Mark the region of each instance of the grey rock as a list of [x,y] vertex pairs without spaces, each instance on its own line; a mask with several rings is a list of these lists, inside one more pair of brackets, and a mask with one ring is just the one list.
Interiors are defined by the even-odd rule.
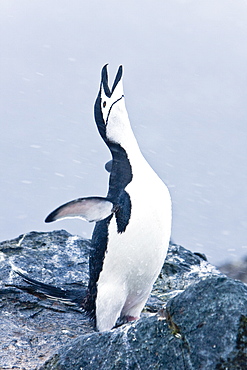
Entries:
[[223,273],[232,278],[235,279],[241,280],[243,282],[247,284],[247,257],[246,257],[239,260],[234,260],[236,261],[226,263],[220,266],[219,265],[219,270]]
[[[100,335],[96,333],[85,336],[81,336],[72,342],[44,365],[41,369],[124,369],[164,369],[169,370],[184,369],[246,369],[247,359],[247,316],[243,316],[247,306],[247,288],[241,283],[223,277],[211,276],[189,287],[185,291],[169,301],[166,310],[168,315],[166,320],[160,315],[141,319],[134,324],[122,327],[110,333],[104,333]],[[244,297],[241,303],[235,297]]]
[[46,233],[32,232],[21,236],[16,239],[0,243],[0,312],[1,316],[0,335],[0,369],[36,369],[57,350],[73,338],[85,333],[94,332],[93,326],[87,316],[75,309],[47,300],[41,300],[28,294],[6,286],[6,284],[15,284],[24,285],[22,279],[12,270],[13,266],[20,268],[34,278],[38,280],[67,288],[85,285],[88,279],[88,254],[90,246],[90,241],[74,236],[62,230]]
[[0,275],[1,279],[0,296],[1,323],[0,330],[0,369],[106,369],[220,369],[246,369],[247,357],[247,289],[245,284],[226,277],[206,261],[204,256],[196,255],[180,246],[171,244],[165,263],[140,320],[132,323],[123,325],[109,332],[101,333],[95,332],[91,321],[85,314],[75,307],[69,307],[57,302],[39,299],[10,286],[14,284],[24,285],[22,279],[12,271],[13,265],[38,280],[68,289],[79,289],[86,286],[88,279],[88,253],[90,249],[90,241],[69,234],[64,230],[45,233],[32,232],[13,240],[0,243]]

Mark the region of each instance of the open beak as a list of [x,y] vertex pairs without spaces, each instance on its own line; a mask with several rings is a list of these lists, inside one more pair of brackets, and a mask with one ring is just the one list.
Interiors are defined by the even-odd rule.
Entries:
[[109,98],[110,98],[114,91],[118,83],[121,79],[123,74],[123,69],[122,65],[119,66],[118,71],[115,78],[111,91],[108,84],[108,80],[107,65],[109,64],[107,64],[102,68],[101,79],[101,83],[104,90],[105,95]]

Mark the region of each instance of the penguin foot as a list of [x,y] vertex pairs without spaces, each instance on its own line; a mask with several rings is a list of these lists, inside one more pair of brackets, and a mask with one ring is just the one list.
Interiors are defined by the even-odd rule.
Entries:
[[128,316],[124,316],[118,319],[114,327],[115,328],[117,328],[121,326],[130,322],[138,320],[140,317],[129,316],[128,314]]
[[134,321],[139,319],[140,317],[129,316],[125,316],[126,323],[127,322],[129,322]]

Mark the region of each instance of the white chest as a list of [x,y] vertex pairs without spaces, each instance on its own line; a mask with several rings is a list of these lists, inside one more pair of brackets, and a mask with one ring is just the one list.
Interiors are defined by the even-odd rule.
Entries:
[[98,285],[102,284],[106,284],[110,281],[114,281],[126,290],[126,295],[138,291],[146,291],[154,282],[163,264],[166,255],[170,237],[171,223],[171,202],[169,193],[167,187],[150,168],[149,177],[145,176],[145,183],[142,179],[133,177],[133,181],[124,189],[129,193],[131,201],[131,216],[125,232],[118,234],[115,216],[112,220],[109,226],[109,236],[107,248],[102,271],[99,278]]

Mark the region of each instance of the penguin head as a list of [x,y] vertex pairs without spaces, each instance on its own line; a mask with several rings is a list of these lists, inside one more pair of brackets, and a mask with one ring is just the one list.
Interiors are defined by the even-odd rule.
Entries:
[[125,106],[123,88],[122,82],[123,68],[122,66],[119,66],[114,82],[111,89],[108,84],[108,80],[107,65],[102,68],[100,88],[98,96],[96,100],[94,109],[95,119],[99,132],[105,142],[109,147],[112,143],[121,145],[128,132],[131,131],[127,112]]

